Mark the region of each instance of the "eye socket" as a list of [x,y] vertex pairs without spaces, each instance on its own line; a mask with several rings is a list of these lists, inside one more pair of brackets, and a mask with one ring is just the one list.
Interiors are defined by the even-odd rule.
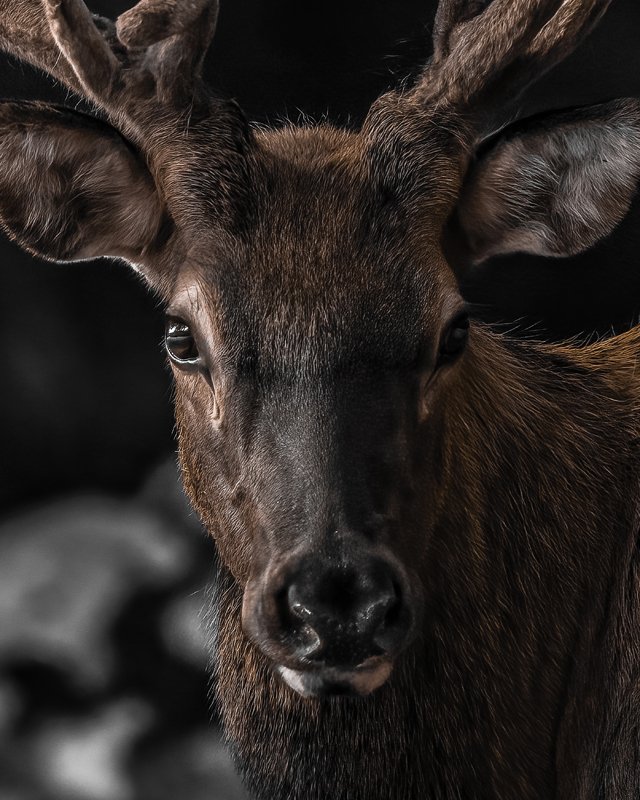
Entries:
[[464,350],[468,341],[469,331],[469,319],[467,313],[462,313],[455,318],[449,325],[441,340],[437,367],[451,362],[457,358]]
[[189,327],[184,321],[174,317],[167,317],[165,324],[165,347],[171,359],[178,364],[194,364],[199,360],[200,356],[193,336]]

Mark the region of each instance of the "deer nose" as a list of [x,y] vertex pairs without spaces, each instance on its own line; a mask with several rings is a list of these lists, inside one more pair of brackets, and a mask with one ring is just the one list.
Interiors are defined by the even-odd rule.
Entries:
[[408,615],[402,596],[401,581],[388,563],[381,559],[369,558],[363,563],[340,564],[307,559],[291,577],[285,593],[284,623],[285,631],[298,657],[331,666],[354,667],[373,657],[391,654],[399,648],[409,628]]

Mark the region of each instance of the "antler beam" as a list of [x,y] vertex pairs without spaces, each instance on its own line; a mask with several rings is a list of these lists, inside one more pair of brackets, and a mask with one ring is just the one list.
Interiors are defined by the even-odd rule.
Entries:
[[44,70],[118,119],[139,116],[140,103],[151,98],[163,105],[189,106],[197,93],[204,57],[214,33],[218,11],[218,0],[142,0],[134,8],[120,16],[116,23],[91,15],[83,0],[4,0],[0,31],[0,47]]
[[3,0],[0,18],[0,49],[13,55],[41,69],[74,90],[80,92],[81,88],[70,64],[61,55],[50,28],[42,3],[38,0]]
[[564,58],[588,35],[609,6],[610,0],[487,0],[440,0],[434,31],[434,56],[414,89],[414,96],[426,103],[440,102],[456,106],[467,112],[489,114],[509,97],[512,101],[531,83]]

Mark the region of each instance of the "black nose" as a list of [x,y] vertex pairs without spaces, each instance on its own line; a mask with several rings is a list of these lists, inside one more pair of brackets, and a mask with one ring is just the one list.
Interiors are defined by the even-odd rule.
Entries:
[[346,562],[334,562],[308,557],[298,566],[283,594],[282,620],[286,635],[299,657],[335,666],[348,667],[356,666],[372,656],[380,656],[393,653],[402,643],[409,627],[409,615],[404,603],[400,579],[383,559],[368,557]]

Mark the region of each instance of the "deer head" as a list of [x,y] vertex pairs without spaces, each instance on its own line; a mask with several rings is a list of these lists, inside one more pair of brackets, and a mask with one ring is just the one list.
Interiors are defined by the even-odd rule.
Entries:
[[0,223],[27,250],[56,262],[110,256],[127,260],[159,295],[167,308],[166,346],[175,378],[180,455],[187,492],[217,543],[222,559],[244,591],[243,624],[246,634],[290,686],[302,694],[369,693],[387,680],[396,659],[412,640],[429,597],[428,541],[441,506],[456,499],[443,491],[448,407],[485,358],[492,334],[470,323],[454,272],[500,253],[519,251],[559,256],[577,253],[609,233],[626,212],[640,174],[640,107],[634,99],[543,116],[504,128],[515,100],[530,82],[571,52],[602,16],[610,0],[441,0],[435,21],[433,57],[412,89],[388,93],[375,103],[360,131],[339,130],[327,125],[255,131],[234,103],[210,95],[200,78],[202,61],[215,27],[218,3],[207,0],[143,0],[113,23],[91,16],[81,0],[5,0],[0,25],[0,46],[39,66],[93,104],[95,116],[37,103],[7,102],[0,105]]

